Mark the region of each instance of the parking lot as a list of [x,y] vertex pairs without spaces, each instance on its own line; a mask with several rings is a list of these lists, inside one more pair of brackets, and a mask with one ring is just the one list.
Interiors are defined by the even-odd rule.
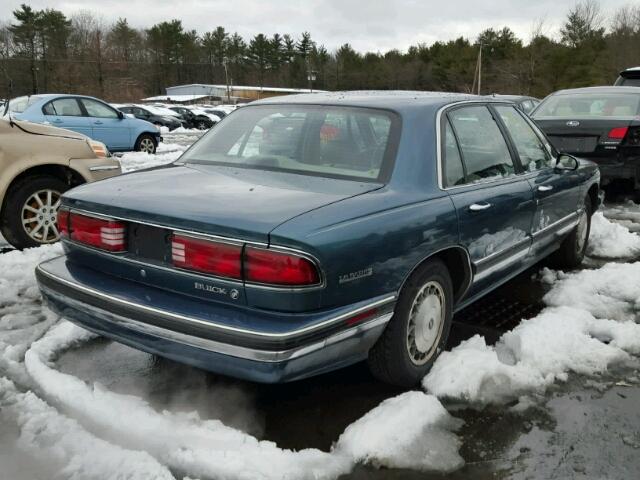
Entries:
[[[282,385],[262,385],[219,376],[83,333],[65,322],[56,327],[57,317],[42,306],[31,273],[37,261],[58,254],[58,245],[22,253],[4,249],[0,299],[0,367],[5,378],[0,399],[0,464],[8,467],[4,474],[13,479],[49,478],[52,465],[74,478],[100,478],[107,471],[133,477],[144,470],[149,478],[217,478],[230,475],[238,459],[251,456],[243,478],[253,478],[259,470],[267,478],[470,478],[631,478],[640,468],[640,415],[636,408],[640,395],[640,365],[633,353],[640,351],[636,330],[629,329],[626,345],[617,329],[637,318],[637,280],[631,275],[625,293],[610,292],[598,279],[602,275],[621,277],[614,269],[623,264],[633,269],[640,258],[640,242],[632,232],[640,231],[640,207],[621,195],[609,200],[591,235],[596,248],[583,264],[583,271],[564,275],[539,264],[455,316],[447,349],[458,355],[473,342],[483,343],[466,364],[455,356],[443,358],[442,368],[451,368],[478,388],[459,391],[432,378],[426,392],[437,394],[446,410],[428,407],[434,418],[422,415],[408,438],[398,437],[397,425],[411,420],[412,410],[427,397],[416,391],[415,404],[400,390],[375,381],[363,363],[306,380]],[[581,333],[576,318],[546,340],[566,335],[572,342],[556,345],[557,356],[546,365],[543,360],[528,360],[525,353],[535,322],[544,322],[550,308],[565,308],[568,304],[584,309],[581,314],[614,320],[598,334],[593,324]],[[122,156],[123,171],[171,162],[198,136],[194,134],[167,135],[158,154],[132,153]],[[346,437],[355,424],[373,444],[362,452]],[[399,440],[401,447],[426,460],[417,465],[407,464],[393,446]],[[399,419],[391,409],[380,410],[379,404],[386,400],[407,402]],[[516,343],[509,343],[511,360],[504,356],[505,339],[510,331],[520,332]],[[201,448],[219,444],[224,463]],[[576,282],[583,286],[584,296],[574,296]]]

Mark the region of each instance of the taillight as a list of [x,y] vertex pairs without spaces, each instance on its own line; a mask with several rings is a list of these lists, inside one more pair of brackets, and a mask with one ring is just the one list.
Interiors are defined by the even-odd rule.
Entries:
[[640,146],[640,127],[633,127],[629,129],[625,142],[625,145],[637,147]]
[[113,220],[87,216],[75,213],[71,213],[69,217],[69,235],[72,240],[108,251],[115,252],[125,251],[126,247],[126,225],[122,222]]
[[57,214],[57,227],[60,237],[68,237],[69,231],[69,210],[64,209],[59,207]]
[[320,276],[315,264],[303,256],[264,249],[246,247],[244,261],[245,281],[283,286],[306,286],[320,283]]
[[174,266],[181,268],[207,273],[219,276],[240,279],[242,276],[241,256],[242,258],[242,246],[194,238],[177,234],[174,234],[172,238],[172,259]]
[[610,139],[614,139],[621,140],[624,138],[627,133],[628,129],[628,127],[617,127],[611,129],[608,134],[608,138]]

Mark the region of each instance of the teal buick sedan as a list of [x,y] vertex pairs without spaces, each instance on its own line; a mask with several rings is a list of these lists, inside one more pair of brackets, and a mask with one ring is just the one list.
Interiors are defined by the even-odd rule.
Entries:
[[52,309],[83,327],[136,348],[223,374],[261,382],[280,382],[301,379],[367,359],[374,376],[408,388],[421,380],[445,346],[454,313],[549,255],[568,268],[579,266],[586,251],[592,214],[599,205],[599,172],[595,164],[557,153],[534,123],[512,104],[489,97],[426,92],[343,92],[282,97],[255,102],[235,112],[199,140],[174,163],[75,188],[64,195],[58,219],[65,255],[39,265],[36,272],[42,294]]

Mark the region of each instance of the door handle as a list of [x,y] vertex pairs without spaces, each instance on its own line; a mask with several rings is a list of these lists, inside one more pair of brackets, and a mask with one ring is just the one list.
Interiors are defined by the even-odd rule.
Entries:
[[487,209],[493,206],[489,203],[485,202],[482,203],[475,203],[469,206],[469,210],[473,212],[482,211]]
[[101,125],[104,123],[100,121],[95,121],[94,124],[97,125]]
[[56,123],[62,123],[64,122],[60,119],[56,119],[58,118],[55,119],[51,122]]
[[545,192],[553,190],[553,186],[548,186],[550,185],[544,186],[546,185],[541,185],[537,187],[537,190],[540,192]]

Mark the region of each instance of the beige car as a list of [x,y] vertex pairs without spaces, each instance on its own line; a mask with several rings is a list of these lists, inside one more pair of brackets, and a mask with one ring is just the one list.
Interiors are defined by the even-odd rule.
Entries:
[[99,180],[121,174],[121,169],[118,160],[110,156],[104,144],[92,140],[81,134],[49,126],[21,121],[12,121],[5,117],[0,119],[0,230],[5,239],[16,248],[26,248],[55,242],[60,238],[55,223],[60,197],[64,191],[80,184]]

